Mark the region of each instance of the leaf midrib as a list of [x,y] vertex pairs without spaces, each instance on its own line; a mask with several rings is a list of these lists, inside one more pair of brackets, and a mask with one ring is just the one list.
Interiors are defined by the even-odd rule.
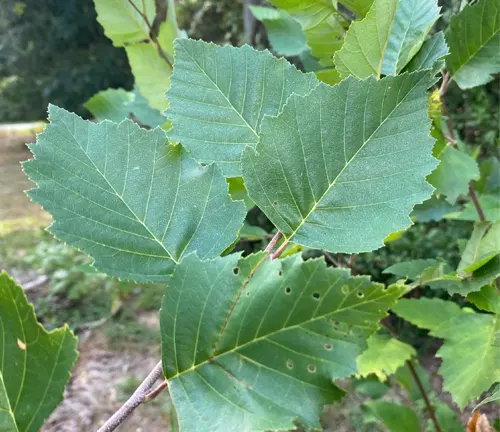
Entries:
[[[387,289],[381,296],[374,297],[373,299],[369,300],[349,306],[337,309],[334,311],[318,316],[312,318],[290,326],[282,328],[253,339],[240,345],[236,346],[231,349],[210,357],[210,358],[174,375],[167,377],[168,381],[193,371],[206,364],[213,363],[214,359],[233,353],[237,353],[238,351],[246,346],[271,337],[284,331],[287,331],[320,320],[325,319],[329,316],[351,309],[355,309],[359,306],[362,306],[376,302],[388,297],[394,296],[394,290]],[[373,292],[377,294],[377,291]]]
[[[191,59],[193,63],[197,66],[204,76],[206,76],[214,86],[224,98],[233,110],[241,119],[252,132],[255,136],[258,141],[259,136],[256,131],[246,120],[220,88],[217,83],[213,81],[211,77],[210,77],[200,65],[189,51],[184,47],[182,43],[178,43],[182,48]],[[244,97],[246,98],[247,91],[246,88],[246,79],[245,84],[245,88]],[[245,57],[245,64],[247,68],[247,57]],[[243,102],[242,110],[244,110],[244,104]],[[264,72],[265,70],[265,63],[264,65]],[[213,57],[216,59],[216,56]]]
[[[285,236],[288,241],[293,238],[301,227],[304,225],[307,220],[316,209],[319,204],[325,196],[326,196],[349,165],[356,157],[361,150],[370,142],[373,136],[385,123],[392,115],[397,108],[399,108],[406,98],[420,83],[426,76],[422,75],[420,79],[406,94],[401,100],[386,117],[380,124],[371,134],[360,147],[356,152],[345,165],[338,174],[319,199],[318,201],[314,200],[315,203],[311,209],[308,213],[302,220],[297,227],[289,236]],[[398,92],[398,97],[400,92],[403,85],[402,84]],[[365,110],[366,112],[366,105]]]
[[[75,143],[85,155],[94,168],[97,173],[99,173],[106,182],[116,196],[127,208],[134,217],[137,222],[145,228],[147,232],[151,235],[151,239],[158,243],[161,247],[168,255],[172,261],[176,264],[178,263],[163,243],[151,232],[149,228],[135,213],[124,199],[111,184],[103,172],[101,172],[90,157],[85,149],[80,145],[79,141],[71,131],[66,123],[63,120],[62,123],[73,138]],[[130,123],[127,123],[127,129],[128,151],[130,150]],[[155,144],[153,160],[153,177],[154,175],[154,168],[157,156],[157,148]],[[106,136],[108,136],[107,126],[110,122],[105,121],[106,127]],[[129,154],[127,159],[127,164],[129,164]],[[90,125],[87,123],[87,130]],[[107,151],[107,141],[106,143],[106,153]],[[124,184],[124,191],[125,189],[125,183]],[[138,255],[142,254],[137,253]],[[132,253],[136,254],[136,252]],[[128,177],[128,170],[127,175]]]

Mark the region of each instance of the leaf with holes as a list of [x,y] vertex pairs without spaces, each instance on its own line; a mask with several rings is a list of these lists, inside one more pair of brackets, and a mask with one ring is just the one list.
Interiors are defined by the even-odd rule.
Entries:
[[382,75],[396,75],[400,73],[420,49],[430,29],[439,16],[439,10],[436,0],[375,0],[365,18],[358,22],[354,22],[348,30],[343,47],[335,54],[334,61],[340,74],[345,77],[349,75],[353,75],[361,79],[373,75],[379,79]]
[[404,365],[407,360],[416,355],[416,351],[412,346],[386,335],[376,333],[367,340],[367,348],[357,359],[358,373],[362,376],[367,376],[374,373],[380,380],[385,381],[388,375],[392,375],[400,367]]
[[498,51],[500,44],[500,5],[498,0],[481,0],[473,5],[466,5],[460,13],[451,19],[449,28],[446,34],[447,42],[450,48],[450,55],[446,58],[446,63],[452,78],[462,89],[466,89],[485,84],[493,79],[493,74],[500,72],[500,56]]
[[283,110],[277,117],[266,117],[262,124],[260,141],[256,148],[247,147],[242,158],[244,179],[249,195],[287,239],[306,246],[336,252],[357,253],[379,248],[390,233],[404,229],[411,224],[408,216],[414,205],[429,198],[433,189],[424,179],[435,167],[436,161],[432,156],[433,139],[429,136],[430,122],[427,115],[426,86],[428,74],[424,71],[376,81],[373,77],[360,82],[351,77],[333,87],[320,83],[307,97],[291,96]]
[[225,176],[234,177],[241,175],[240,161],[241,153],[247,145],[254,146],[258,142],[261,121],[264,115],[277,115],[291,93],[306,94],[318,84],[314,74],[303,74],[284,59],[277,59],[267,51],[258,52],[247,46],[237,48],[229,46],[221,47],[201,41],[189,40],[177,40],[175,44],[175,62],[171,88],[168,93],[170,108],[167,112],[167,117],[173,122],[173,128],[169,133],[170,138],[183,144],[197,160],[207,163],[215,162],[220,166]]
[[21,287],[4,272],[0,272],[0,357],[2,361],[0,365],[0,430],[8,432],[34,432],[40,429],[45,420],[62,400],[64,388],[70,377],[70,371],[78,356],[76,351],[77,339],[67,326],[48,332],[37,322],[32,305],[28,301]]
[[301,257],[296,255],[280,260],[265,260],[265,253],[241,258],[236,254],[210,261],[202,261],[194,255],[186,256],[177,267],[169,283],[160,314],[164,371],[182,431],[200,431],[209,427],[211,431],[243,430],[256,431],[294,429],[296,419],[307,428],[320,428],[318,417],[324,405],[341,397],[343,393],[332,381],[351,375],[356,369],[356,358],[364,347],[366,338],[378,328],[378,322],[404,291],[404,286],[394,285],[388,288],[370,281],[368,277],[351,277],[346,269],[327,268],[323,260],[314,259],[303,262]]
[[500,320],[498,315],[485,314],[477,313],[470,309],[460,307],[454,303],[435,298],[431,299],[422,298],[418,300],[401,299],[392,309],[399,316],[422,328],[430,330],[430,335],[444,340],[444,344],[436,354],[443,359],[439,372],[444,381],[444,390],[450,392],[458,406],[462,409],[467,403],[475,400],[494,383],[500,380],[500,342],[498,338],[500,331]]
[[186,254],[195,251],[203,258],[215,258],[235,240],[245,215],[245,207],[242,201],[234,202],[228,195],[228,185],[216,166],[200,167],[180,145],[169,144],[163,131],[159,129],[149,131],[140,128],[129,119],[117,124],[106,121],[97,125],[59,108],[50,105],[49,112],[50,123],[30,148],[35,158],[24,163],[24,170],[38,187],[29,191],[29,196],[44,207],[55,218],[50,230],[55,236],[84,251],[95,260],[94,265],[100,271],[119,278],[147,282],[167,281],[177,262]]

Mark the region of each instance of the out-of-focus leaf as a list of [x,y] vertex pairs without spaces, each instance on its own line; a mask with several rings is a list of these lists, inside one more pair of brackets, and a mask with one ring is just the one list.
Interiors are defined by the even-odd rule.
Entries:
[[466,308],[462,309],[453,302],[436,299],[421,298],[417,300],[402,299],[391,309],[399,316],[422,328],[429,329],[432,336],[444,339],[444,344],[436,354],[443,359],[439,372],[444,381],[444,390],[450,392],[458,406],[462,409],[468,403],[476,399],[494,383],[500,380],[500,344],[497,338],[500,331],[500,317],[496,315],[478,313]]
[[420,427],[417,415],[411,408],[393,403],[384,401],[371,401],[363,404],[363,408],[367,410],[375,416],[391,432],[420,432]]
[[500,39],[500,3],[496,0],[481,0],[473,5],[466,5],[460,13],[452,18],[446,36],[447,42],[450,49],[450,54],[445,61],[453,79],[462,89],[466,89],[485,84],[493,79],[492,74],[500,72],[500,57],[499,53]]
[[492,394],[484,399],[478,404],[475,406],[474,411],[478,409],[481,406],[489,403],[494,402],[497,404],[499,404],[500,396],[500,384],[497,384],[495,388],[492,390]]
[[77,358],[77,339],[67,326],[48,332],[37,322],[33,307],[28,301],[21,286],[17,285],[5,272],[0,272],[0,356],[1,360],[0,365],[0,431],[5,432],[35,432],[40,429],[45,420],[62,400],[64,388],[70,377],[70,371]]
[[476,292],[472,292],[467,295],[467,299],[472,303],[482,310],[494,313],[500,315],[500,294],[495,282],[494,284],[483,286],[480,291]]
[[438,166],[427,178],[430,183],[436,188],[436,194],[443,194],[448,202],[453,205],[456,201],[459,195],[465,195],[468,193],[469,183],[472,180],[478,180],[480,176],[479,168],[477,162],[470,156],[464,152],[456,149],[447,144],[442,151],[435,155],[440,161]]
[[371,374],[375,374],[380,380],[385,381],[388,375],[391,375],[408,360],[417,353],[413,347],[390,336],[376,333],[367,340],[367,348],[357,359],[358,374],[365,377]]
[[416,222],[421,222],[440,221],[448,215],[451,214],[456,214],[460,210],[460,206],[451,204],[441,197],[439,198],[433,195],[430,199],[421,204],[416,205],[410,217]]
[[250,6],[251,13],[260,21],[262,21],[266,29],[268,38],[275,53],[279,55],[288,56],[298,56],[305,50],[309,48],[306,42],[306,36],[302,30],[301,25],[286,12],[272,8],[259,6]]

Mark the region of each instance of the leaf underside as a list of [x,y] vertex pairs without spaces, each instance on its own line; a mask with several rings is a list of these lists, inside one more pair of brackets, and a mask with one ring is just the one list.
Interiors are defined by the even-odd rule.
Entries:
[[291,93],[306,94],[318,83],[314,74],[303,74],[284,59],[277,59],[267,51],[257,52],[247,45],[240,48],[228,46],[221,47],[201,41],[189,40],[176,40],[175,45],[175,62],[171,88],[168,93],[170,105],[167,116],[175,125],[169,133],[170,138],[183,144],[199,162],[217,162],[226,177],[236,177],[241,175],[240,160],[241,154],[246,146],[255,146],[258,140],[261,120],[266,115],[277,115]]
[[354,22],[348,30],[343,47],[335,54],[334,61],[338,71],[344,77],[353,75],[360,79],[373,75],[379,79],[382,75],[398,75],[415,55],[422,45],[429,30],[439,16],[439,11],[436,0],[376,0],[363,20]]
[[321,83],[306,97],[292,96],[278,117],[265,117],[261,130],[261,139],[256,149],[248,147],[242,156],[243,176],[249,195],[279,230],[289,239],[305,246],[336,252],[358,253],[379,248],[390,233],[404,229],[410,225],[409,215],[414,205],[425,200],[431,195],[432,188],[424,178],[437,164],[431,153],[433,140],[429,135],[430,122],[427,115],[426,88],[428,73],[424,72],[385,78],[377,82],[373,77],[360,82],[351,77],[333,88]]
[[2,361],[0,365],[0,430],[8,432],[34,432],[40,429],[44,421],[62,400],[64,388],[70,377],[70,371],[77,358],[77,339],[67,326],[48,332],[37,322],[32,305],[28,301],[21,287],[3,271],[0,275],[0,357]]
[[168,144],[165,134],[160,128],[148,132],[127,119],[119,124],[108,122],[94,124],[55,106],[49,106],[50,123],[30,148],[35,158],[24,163],[24,170],[38,187],[29,191],[29,196],[53,215],[54,221],[49,230],[57,237],[91,256],[97,269],[112,276],[143,282],[158,282],[167,280],[177,262],[186,254],[195,251],[203,258],[215,258],[232,243],[244,219],[245,207],[242,201],[234,202],[228,195],[228,185],[216,166],[200,167],[180,145]]
[[[334,385],[332,380],[348,376],[356,370],[356,358],[364,346],[366,338],[377,329],[379,321],[404,290],[404,286],[396,285],[387,288],[371,282],[367,277],[350,277],[347,270],[328,268],[323,260],[311,260],[304,262],[297,256],[262,263],[264,253],[241,258],[236,254],[210,261],[202,261],[194,255],[187,256],[177,267],[169,284],[161,312],[162,345],[164,371],[177,412],[182,431],[200,431],[210,425],[210,430],[219,431],[235,430],[244,431],[278,430],[295,428],[294,422],[298,421],[308,427],[319,428],[318,417],[324,405],[340,397],[344,393]],[[249,281],[249,275],[254,272],[260,261],[262,265]]]

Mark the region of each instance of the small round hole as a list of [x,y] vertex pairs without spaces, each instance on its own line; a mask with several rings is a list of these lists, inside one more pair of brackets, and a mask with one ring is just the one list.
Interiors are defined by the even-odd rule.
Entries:
[[364,294],[362,292],[358,291],[357,295],[359,298],[363,298],[364,296]]
[[341,289],[342,293],[345,295],[349,294],[349,290],[350,292],[348,285],[343,285]]
[[279,205],[277,204],[279,203],[275,201],[273,204],[275,206]]
[[309,364],[307,368],[310,373],[315,373],[316,371],[316,366],[313,364]]
[[312,297],[317,300],[320,298],[320,294],[318,292],[314,292],[316,293],[313,293]]
[[247,291],[246,296],[250,296],[250,292],[248,292]]
[[324,348],[329,351],[332,350],[333,347],[332,344],[327,343],[327,344],[324,345]]
[[233,273],[236,275],[238,275],[239,271],[239,269],[240,268],[237,267],[233,268]]
[[286,363],[286,365],[288,369],[292,369],[293,367],[293,361],[290,359],[288,359]]
[[279,276],[282,276],[283,274],[282,270],[281,269],[278,273]]
[[291,289],[290,287],[286,287],[285,289],[285,293],[288,294],[290,294],[292,290]]

